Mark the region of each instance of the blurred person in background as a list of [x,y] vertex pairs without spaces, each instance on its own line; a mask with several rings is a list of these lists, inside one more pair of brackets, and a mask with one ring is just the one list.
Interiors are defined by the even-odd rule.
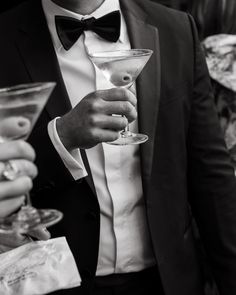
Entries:
[[154,2],[173,8],[188,12],[194,17],[197,26],[200,39],[202,40],[208,36],[220,33],[224,33],[233,34],[236,32],[236,23],[235,19],[236,11],[236,0],[151,0]]
[[193,16],[197,24],[200,37],[206,57],[214,93],[215,97],[215,101],[221,125],[226,141],[227,148],[232,151],[231,155],[235,168],[236,166],[236,135],[234,134],[236,129],[235,119],[236,115],[236,64],[235,66],[236,58],[236,0],[192,0],[189,4],[188,10]]
[[225,139],[227,148],[229,149],[233,164],[236,171],[236,35],[224,33],[225,34],[217,34],[209,36],[202,41],[212,82],[212,84],[215,96],[215,101],[222,129]]
[[236,0],[189,0],[189,1],[186,7],[186,10],[191,13],[195,20],[198,28],[199,36],[201,40],[209,36],[217,34],[236,34],[236,20],[235,22],[236,14]]
[[[211,83],[213,88],[214,98],[223,135],[225,139],[225,144],[230,152],[231,160],[236,169],[236,68],[235,64],[236,60],[236,12],[236,0],[189,0],[185,10],[192,14],[196,22],[200,38],[206,57],[211,79]],[[199,242],[199,246],[202,251],[202,262],[205,273],[206,280],[205,291],[206,295],[212,295],[219,294],[215,282],[205,251],[200,239],[197,227],[195,225],[195,236]]]

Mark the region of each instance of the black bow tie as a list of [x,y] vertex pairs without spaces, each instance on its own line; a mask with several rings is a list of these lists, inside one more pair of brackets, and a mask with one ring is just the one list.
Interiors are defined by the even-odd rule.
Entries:
[[96,19],[94,17],[80,21],[76,19],[70,17],[60,16],[55,16],[55,22],[58,36],[63,46],[68,51],[78,39],[82,33],[86,30],[94,31],[98,35],[103,38],[111,42],[115,42],[119,39],[120,33],[120,11],[114,11],[100,18]]

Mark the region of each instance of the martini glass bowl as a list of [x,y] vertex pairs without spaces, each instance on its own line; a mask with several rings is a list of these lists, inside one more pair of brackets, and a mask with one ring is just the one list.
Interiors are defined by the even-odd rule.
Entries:
[[[30,131],[19,137],[17,137],[10,132],[10,128],[0,128],[0,142],[10,141],[17,139],[27,139],[47,101],[56,84],[53,82],[43,82],[41,83],[31,83],[18,85],[11,87],[0,89],[0,125],[2,126],[6,125],[10,118],[26,118],[30,123]],[[0,232],[17,232],[27,234],[27,232],[40,226],[47,227],[52,225],[59,221],[62,217],[62,212],[52,209],[36,209],[31,204],[29,193],[25,197],[25,203],[18,212],[12,214],[4,218],[0,219]]]
[[[153,53],[153,51],[149,49],[130,49],[128,50],[106,51],[102,52],[98,52],[90,53],[89,56],[94,65],[103,73],[106,78],[110,83],[116,87],[121,88],[125,88],[130,89]],[[129,131],[129,124],[124,131],[122,130],[118,139],[112,142],[108,143],[114,145],[119,145],[140,144],[145,142],[148,140],[148,136],[144,134],[136,133]]]

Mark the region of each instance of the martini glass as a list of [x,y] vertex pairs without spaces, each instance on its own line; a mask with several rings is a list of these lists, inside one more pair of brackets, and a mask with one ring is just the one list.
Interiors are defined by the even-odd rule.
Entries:
[[[152,50],[148,49],[132,49],[128,50],[109,51],[90,53],[89,56],[92,61],[97,68],[102,71],[102,72],[109,82],[116,87],[123,88],[131,88],[136,79],[148,61],[153,52]],[[116,145],[142,144],[148,140],[148,136],[144,134],[136,133],[129,131],[129,124],[125,129],[121,131],[118,139],[112,142],[107,143],[109,144]]]
[[[10,118],[14,119],[21,118],[26,118],[30,123],[30,131],[20,137],[20,139],[27,139],[47,101],[56,84],[53,82],[43,82],[41,83],[32,83],[19,85],[7,88],[0,89],[0,126],[6,125]],[[62,217],[62,213],[53,209],[36,209],[31,204],[29,193],[25,197],[25,204],[21,207],[19,211],[0,220],[0,232],[17,232],[26,234],[31,230],[40,226],[47,227],[52,225],[59,221]],[[10,129],[1,127],[0,130],[0,142],[14,140],[19,138],[13,135]],[[14,179],[14,175],[9,175],[8,180]]]

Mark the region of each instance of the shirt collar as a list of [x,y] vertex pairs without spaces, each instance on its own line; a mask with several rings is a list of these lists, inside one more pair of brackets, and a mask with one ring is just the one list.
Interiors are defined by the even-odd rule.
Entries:
[[124,18],[121,11],[119,0],[105,0],[100,7],[99,7],[89,15],[82,15],[63,8],[59,6],[50,0],[42,0],[42,4],[44,12],[52,38],[55,48],[58,49],[62,47],[62,45],[57,35],[55,24],[55,15],[58,15],[72,17],[78,19],[78,20],[85,19],[92,17],[99,18],[106,14],[107,14],[114,11],[120,11],[121,15],[121,20],[120,37],[118,41],[118,42],[125,43],[127,38],[127,31],[125,23]]

